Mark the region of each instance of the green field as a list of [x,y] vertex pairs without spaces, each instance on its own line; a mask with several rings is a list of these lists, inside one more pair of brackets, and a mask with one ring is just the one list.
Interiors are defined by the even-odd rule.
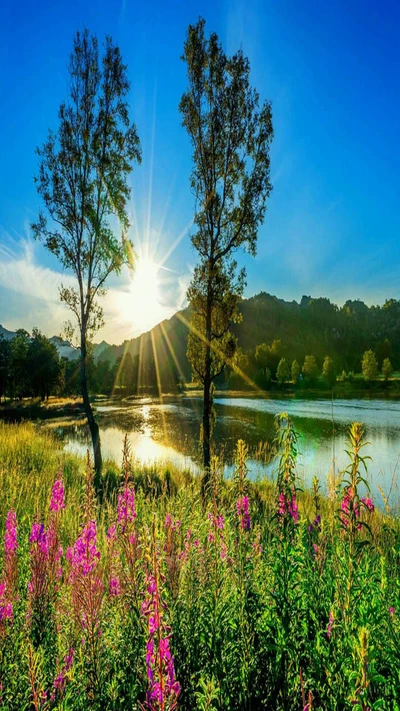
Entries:
[[313,492],[297,492],[295,475],[296,437],[285,417],[278,430],[277,487],[268,482],[250,483],[246,478],[246,446],[238,443],[235,479],[224,482],[214,461],[207,505],[201,499],[199,481],[188,472],[139,470],[126,451],[124,467],[106,462],[102,492],[94,493],[91,470],[81,459],[64,454],[55,438],[29,424],[0,426],[0,522],[5,539],[0,592],[0,653],[1,709],[175,709],[302,709],[397,709],[400,695],[400,654],[399,523],[388,511],[375,511],[369,499],[361,500],[358,491],[363,470],[357,435],[350,444],[350,468],[339,490],[327,499],[319,497],[317,482]]

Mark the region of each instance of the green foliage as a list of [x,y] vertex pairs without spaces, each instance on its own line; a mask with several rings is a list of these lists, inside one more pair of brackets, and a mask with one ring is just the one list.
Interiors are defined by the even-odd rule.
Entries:
[[300,372],[300,367],[296,359],[294,359],[291,366],[291,376],[293,383],[297,383],[299,378]]
[[388,357],[383,360],[382,369],[382,374],[384,378],[385,381],[389,380],[393,372],[393,368],[391,362]]
[[303,376],[311,383],[315,383],[318,373],[318,369],[316,361],[314,355],[306,355],[302,369]]
[[[119,273],[123,264],[132,264],[132,245],[127,236],[129,225],[127,205],[131,193],[128,178],[133,162],[141,160],[140,145],[135,125],[130,121],[126,99],[130,86],[119,49],[110,38],[106,38],[103,56],[99,61],[98,40],[86,30],[76,34],[69,67],[69,100],[61,104],[59,111],[59,124],[57,132],[50,132],[48,139],[37,151],[39,158],[39,170],[35,180],[38,192],[43,201],[47,215],[40,211],[38,221],[32,225],[33,233],[76,279],[76,286],[61,286],[60,299],[71,310],[74,323],[70,322],[66,333],[71,338],[77,326],[81,360],[81,385],[84,404],[93,442],[96,470],[99,475],[101,468],[101,455],[98,426],[94,419],[87,391],[87,339],[103,324],[103,313],[99,298],[104,295],[106,281],[111,273]],[[120,233],[116,238],[112,218],[116,218]]]
[[290,369],[289,365],[284,357],[279,362],[277,369],[277,379],[280,384],[283,384],[289,380],[291,372]]
[[364,353],[362,360],[362,374],[366,381],[371,381],[377,378],[378,372],[378,363],[374,352],[370,349]]
[[[129,711],[143,707],[148,689],[149,626],[145,611],[150,592],[156,584],[160,596],[161,634],[166,633],[180,687],[177,708],[234,711],[245,709],[288,711],[304,707],[334,711],[353,708],[392,711],[398,708],[400,649],[399,521],[372,508],[370,499],[361,495],[368,483],[363,428],[358,422],[349,429],[349,463],[335,499],[329,502],[320,495],[317,481],[311,493],[300,491],[297,484],[298,437],[290,419],[285,413],[277,418],[277,486],[247,479],[247,444],[237,442],[233,481],[222,480],[219,463],[213,459],[209,505],[204,509],[198,479],[176,479],[167,486],[164,473],[156,472],[160,486],[153,484],[130,458],[129,448],[125,447],[122,468],[113,467],[117,487],[95,507],[91,467],[62,453],[55,439],[30,425],[0,426],[1,529],[9,508],[17,510],[18,532],[18,584],[13,603],[13,619],[0,619],[0,671],[3,711],[23,709]],[[53,514],[49,510],[50,493],[61,457],[66,493],[66,509],[58,512],[58,524],[64,553],[60,561],[63,571],[53,592],[52,606],[39,608],[43,619],[39,635],[33,623],[32,596],[27,592],[32,572],[32,543],[28,542],[32,521],[42,520],[47,531]],[[81,533],[81,526],[89,517],[97,522],[96,556],[88,578],[71,579],[72,562],[64,554]],[[117,499],[133,484],[135,488],[135,516],[126,520],[119,499],[120,520],[116,509]],[[83,625],[76,612],[90,600],[95,607],[86,607]],[[65,669],[65,660],[72,646],[74,653],[72,665]],[[172,711],[175,703],[166,697],[164,708]],[[6,574],[8,562],[3,554],[2,577]],[[55,679],[64,679],[55,694]]]
[[188,340],[187,355],[195,378],[202,383],[204,391],[202,428],[204,463],[206,470],[210,467],[211,449],[212,385],[228,363],[232,362],[237,342],[231,331],[231,325],[240,320],[238,305],[245,283],[245,273],[243,269],[238,272],[234,254],[241,248],[255,255],[258,226],[263,223],[267,199],[271,191],[269,150],[273,135],[271,107],[267,101],[260,109],[258,93],[250,85],[250,64],[240,50],[230,58],[226,55],[216,34],[205,36],[205,20],[199,19],[196,25],[189,25],[183,56],[187,69],[188,87],[182,97],[179,108],[193,148],[193,167],[190,180],[192,190],[196,198],[196,211],[194,216],[195,232],[192,236],[192,243],[199,257],[188,292],[188,298],[192,308]]
[[329,387],[332,387],[336,381],[336,376],[334,364],[333,360],[330,356],[326,356],[323,363],[322,375],[324,380]]

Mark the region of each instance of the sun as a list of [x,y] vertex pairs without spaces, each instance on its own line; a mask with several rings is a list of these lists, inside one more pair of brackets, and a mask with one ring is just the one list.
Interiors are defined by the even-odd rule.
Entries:
[[135,264],[135,268],[129,288],[125,295],[121,310],[124,319],[131,320],[136,330],[143,332],[149,330],[164,318],[165,308],[161,303],[160,290],[160,266],[148,256],[140,256]]

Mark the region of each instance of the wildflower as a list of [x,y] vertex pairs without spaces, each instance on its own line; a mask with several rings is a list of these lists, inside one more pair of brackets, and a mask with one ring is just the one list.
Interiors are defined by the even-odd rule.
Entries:
[[166,708],[165,703],[169,698],[174,704],[180,692],[180,686],[175,677],[174,660],[170,650],[168,629],[163,619],[163,615],[166,608],[161,599],[158,576],[148,574],[147,584],[148,599],[142,603],[142,613],[148,618],[148,630],[149,636],[146,646],[146,664],[149,683],[146,700],[147,707],[153,711],[162,708]]
[[[43,524],[36,522],[32,524],[31,533],[29,540],[30,543],[37,544],[37,548],[46,556],[48,555],[48,542],[46,532]],[[30,552],[32,553],[33,548]]]
[[18,547],[17,538],[17,526],[16,513],[13,511],[8,511],[5,527],[5,550],[6,556],[15,553]]
[[72,578],[77,575],[88,576],[95,568],[100,558],[100,553],[97,549],[97,530],[95,521],[89,521],[78,538],[73,547],[68,548],[66,556],[71,563],[72,567],[71,574]]
[[108,528],[106,536],[109,542],[110,541],[114,541],[117,539],[116,524],[114,523]]
[[[59,674],[55,678],[53,682],[53,686],[56,692],[60,694],[64,691],[66,684],[66,675],[71,668],[73,664],[74,658],[74,648],[71,647],[67,655],[65,656],[63,666]],[[55,697],[55,693],[53,699],[53,701]]]
[[65,504],[64,495],[65,494],[64,487],[64,483],[61,478],[54,481],[52,492],[50,506],[50,510],[56,512],[60,510],[65,508]]
[[123,532],[128,525],[133,522],[136,517],[135,500],[135,492],[133,487],[126,487],[123,492],[118,498],[117,513],[117,520]]
[[395,608],[392,606],[389,607],[389,612],[392,617],[395,613]]
[[13,606],[11,602],[7,598],[7,594],[6,583],[2,582],[0,585],[0,622],[7,619],[11,620],[13,616]]
[[279,493],[278,504],[278,515],[282,517],[288,513],[291,518],[295,524],[298,522],[299,517],[297,500],[295,490],[292,491],[291,498],[287,498],[283,492]]
[[286,513],[286,501],[283,492],[281,492],[279,496],[278,503],[278,514],[282,516]]
[[362,501],[367,509],[372,513],[374,512],[375,508],[374,504],[369,496],[368,497],[364,497],[363,496]]
[[[341,517],[341,520],[344,526],[347,528],[349,524],[349,520],[351,511],[352,511],[356,519],[360,517],[360,511],[357,499],[354,496],[354,492],[352,487],[348,487],[345,491],[342,502],[341,507],[343,513]],[[362,526],[359,522],[356,527],[360,530]]]
[[248,496],[243,496],[238,499],[236,503],[237,516],[240,520],[240,525],[243,530],[249,530],[251,522],[249,510],[249,501]]
[[289,513],[295,523],[299,522],[298,521],[299,516],[298,511],[298,507],[295,493],[293,493],[291,501],[289,503]]
[[121,590],[119,578],[115,576],[113,576],[110,580],[109,589],[110,595],[116,597],[120,595],[121,594]]

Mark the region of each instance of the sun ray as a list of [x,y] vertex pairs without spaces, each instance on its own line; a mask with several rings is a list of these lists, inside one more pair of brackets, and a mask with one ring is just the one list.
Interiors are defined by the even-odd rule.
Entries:
[[[153,354],[154,362],[155,366],[158,392],[160,404],[163,404],[163,400],[162,385],[161,381],[157,350],[155,340],[154,334],[155,328],[150,332]],[[161,412],[163,423],[164,435],[165,441],[168,441],[167,430],[166,426],[165,413],[162,407]]]
[[[246,374],[239,368],[233,359],[227,358],[226,361],[229,366],[256,392],[263,397],[267,397],[266,393]],[[194,335],[205,343],[207,343],[206,337],[199,331],[185,318],[180,311],[176,315],[187,327]],[[221,355],[221,351],[215,343],[211,341],[209,345],[214,352],[218,355]]]
[[193,219],[191,219],[172,244],[163,257],[160,261],[160,266],[164,266],[165,263],[186,235],[193,223]]

